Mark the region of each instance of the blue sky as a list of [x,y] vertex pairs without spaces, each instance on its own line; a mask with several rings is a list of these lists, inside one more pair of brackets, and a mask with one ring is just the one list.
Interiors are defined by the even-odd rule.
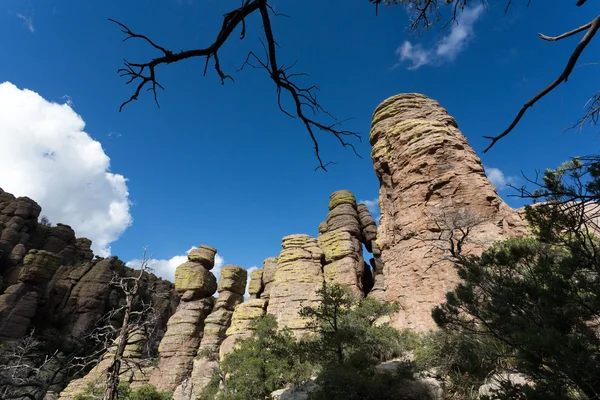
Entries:
[[[281,237],[294,233],[316,234],[318,223],[326,217],[329,193],[342,189],[352,190],[360,201],[376,199],[379,185],[369,156],[368,131],[373,110],[385,98],[403,92],[421,92],[439,101],[451,113],[500,186],[502,179],[519,184],[521,170],[530,175],[574,156],[599,152],[596,129],[563,133],[581,114],[585,103],[594,91],[596,66],[581,65],[568,82],[529,111],[516,130],[487,154],[481,154],[487,143],[481,136],[501,133],[524,102],[559,75],[579,36],[556,43],[541,42],[536,32],[555,35],[583,24],[600,12],[600,6],[592,1],[579,9],[570,1],[533,0],[530,7],[517,6],[503,16],[504,2],[494,2],[487,8],[469,8],[460,25],[440,31],[437,27],[418,37],[407,34],[408,14],[401,8],[382,8],[376,18],[373,7],[365,1],[272,2],[277,10],[293,18],[275,18],[272,27],[280,45],[279,60],[287,65],[297,59],[297,70],[311,74],[301,82],[320,86],[319,99],[326,109],[340,119],[353,118],[344,126],[362,134],[364,140],[355,144],[362,160],[325,135],[319,135],[324,159],[338,162],[327,173],[314,171],[316,162],[308,135],[301,124],[278,111],[274,86],[263,70],[234,71],[250,49],[260,50],[260,23],[252,16],[244,42],[235,33],[220,54],[221,64],[236,80],[223,86],[211,68],[203,78],[203,60],[191,60],[158,69],[159,79],[167,91],[159,93],[160,110],[148,94],[119,112],[119,106],[132,92],[117,73],[124,58],[138,62],[157,54],[140,42],[122,42],[122,32],[106,18],[114,18],[172,50],[206,46],[215,36],[225,12],[238,5],[240,1],[195,0],[61,1],[4,0],[0,6],[0,43],[5,59],[0,69],[0,103],[0,139],[6,144],[0,152],[0,187],[19,195],[28,195],[40,202],[51,221],[70,223],[79,234],[97,238],[97,246],[128,261],[139,257],[145,245],[157,261],[157,269],[167,274],[193,245],[206,244],[216,247],[224,261],[249,268],[280,252]],[[594,63],[600,45],[598,40],[586,50],[579,64]],[[511,190],[500,187],[500,194],[514,207],[524,203],[508,196]]]

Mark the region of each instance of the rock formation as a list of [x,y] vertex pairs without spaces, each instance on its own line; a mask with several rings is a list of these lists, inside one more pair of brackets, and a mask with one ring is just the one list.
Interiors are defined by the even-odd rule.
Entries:
[[205,320],[202,338],[194,359],[191,374],[175,390],[174,396],[175,400],[195,400],[210,380],[215,368],[218,368],[219,350],[226,337],[226,332],[231,324],[234,309],[242,302],[247,278],[247,271],[241,267],[233,265],[226,265],[221,270],[221,278],[218,285],[218,297],[212,311]]
[[193,360],[196,355],[203,336],[205,319],[213,309],[215,299],[212,295],[217,291],[216,277],[209,270],[213,268],[216,249],[201,245],[188,255],[188,261],[180,265],[175,272],[175,289],[181,296],[181,301],[176,311],[169,319],[167,323],[167,330],[161,341],[158,349],[160,357],[158,364],[150,376],[149,383],[161,391],[174,391],[184,379],[188,377],[193,367]]
[[[526,226],[518,213],[503,202],[485,175],[482,163],[458,129],[456,121],[435,101],[419,94],[403,94],[386,99],[374,112],[370,136],[375,171],[380,183],[380,223],[378,227],[366,205],[358,204],[351,191],[339,190],[330,195],[327,218],[318,226],[317,235],[299,234],[284,236],[279,256],[265,259],[262,267],[251,272],[248,301],[243,301],[248,272],[241,266],[223,266],[218,284],[212,272],[217,249],[202,245],[190,252],[187,261],[177,268],[174,285],[149,275],[141,294],[145,301],[152,301],[161,316],[158,325],[160,344],[156,343],[159,359],[156,367],[147,366],[139,374],[123,377],[137,384],[148,382],[162,391],[174,391],[175,400],[194,400],[206,384],[220,359],[234,348],[236,340],[251,336],[251,320],[267,313],[275,315],[280,327],[290,328],[298,338],[307,335],[307,322],[298,316],[301,307],[314,304],[319,300],[316,292],[325,284],[340,283],[358,295],[399,302],[403,308],[392,319],[392,326],[424,331],[435,327],[430,315],[431,308],[443,302],[446,294],[459,281],[448,257],[444,233],[468,226],[470,231],[462,251],[479,253],[494,241],[526,233]],[[46,333],[73,343],[89,334],[102,316],[122,303],[122,295],[108,284],[114,275],[125,276],[132,273],[118,258],[94,258],[89,240],[77,237],[68,225],[47,226],[37,223],[42,209],[28,197],[16,197],[0,189],[0,339],[20,338],[32,327],[42,327]],[[71,398],[89,382],[99,379],[111,357],[108,353],[102,362],[83,379],[74,381],[60,397]],[[130,343],[127,357],[140,360],[140,350]],[[152,293],[150,286],[169,296],[158,296]],[[363,247],[373,255],[367,264]]]
[[[89,238],[75,238],[75,233],[68,225],[60,224],[49,226],[37,223],[42,207],[27,197],[16,197],[0,189],[0,291],[0,339],[20,338],[32,327],[43,328],[44,334],[62,337],[64,342],[77,342],[92,331],[99,318],[118,306],[122,298],[119,292],[107,286],[114,274],[126,275],[130,269],[124,267],[123,262],[114,257],[108,259],[94,258]],[[151,298],[161,313],[163,325],[173,311],[173,296],[165,297],[142,291],[142,297]],[[173,285],[152,275],[148,283],[161,292],[170,293]]]
[[401,94],[390,98],[381,103],[374,112],[370,136],[374,166],[380,183],[380,200],[381,217],[377,237],[383,263],[385,299],[400,301],[402,308],[392,325],[401,328],[408,327],[424,330],[435,327],[430,315],[431,308],[444,301],[446,292],[453,289],[458,279],[451,263],[442,261],[443,252],[434,248],[440,232],[440,224],[445,229],[450,225],[469,223],[472,227],[465,251],[479,252],[496,240],[524,233],[525,225],[516,212],[502,201],[486,176],[482,163],[458,129],[456,121],[435,101],[419,94]]
[[288,327],[299,337],[306,334],[307,321],[300,318],[298,314],[302,306],[307,306],[319,301],[316,292],[322,287],[323,279],[322,261],[325,255],[317,243],[317,239],[305,234],[288,235],[282,239],[282,250],[277,260],[277,268],[270,286],[267,313],[274,315],[280,326]]
[[261,284],[262,288],[262,292],[261,292],[259,297],[269,299],[272,286],[278,266],[278,261],[277,257],[270,257],[265,259],[263,263],[262,274],[261,278],[262,282]]
[[26,334],[37,311],[38,305],[44,302],[44,288],[59,267],[60,258],[57,254],[41,250],[30,250],[29,254],[23,258],[23,267],[19,270],[18,282],[8,287],[0,297],[0,337],[9,338],[20,338]]
[[248,290],[249,298],[252,299],[260,298],[262,293],[264,289],[263,278],[263,274],[264,270],[261,268],[251,271],[249,286],[248,285]]
[[[372,230],[371,225],[363,227],[354,195],[350,191],[343,190],[332,193],[328,208],[330,211],[325,222],[319,225],[318,245],[324,253],[323,270],[325,283],[336,283],[348,287],[356,294],[361,296],[370,291],[372,284],[372,276],[369,265],[364,262],[362,248],[362,244],[365,240],[363,231]],[[363,217],[367,223],[375,222],[366,208],[360,208],[369,215],[370,221],[364,214]]]

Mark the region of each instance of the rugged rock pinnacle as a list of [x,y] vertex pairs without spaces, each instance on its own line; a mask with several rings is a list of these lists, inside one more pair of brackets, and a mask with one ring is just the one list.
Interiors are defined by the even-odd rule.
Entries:
[[430,315],[431,308],[444,301],[446,292],[452,289],[458,280],[452,263],[444,260],[443,241],[439,241],[440,231],[466,224],[471,226],[464,252],[480,252],[494,241],[522,233],[526,226],[516,212],[503,202],[486,176],[482,163],[459,130],[456,122],[438,102],[420,94],[401,94],[387,99],[378,106],[374,112],[370,134],[374,167],[380,183],[380,200],[381,216],[377,239],[383,261],[386,299],[400,301],[402,309],[393,322],[395,327],[408,327],[425,330],[435,327]]

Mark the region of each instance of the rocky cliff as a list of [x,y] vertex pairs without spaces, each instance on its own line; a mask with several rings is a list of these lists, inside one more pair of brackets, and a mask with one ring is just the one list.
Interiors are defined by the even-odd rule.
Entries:
[[[93,330],[98,320],[109,311],[118,307],[122,299],[118,291],[108,285],[114,274],[125,276],[132,272],[116,257],[105,259],[95,257],[90,249],[91,241],[84,238],[76,238],[74,232],[69,226],[61,224],[50,226],[39,224],[38,220],[41,210],[39,205],[27,197],[16,197],[0,189],[0,339],[21,338],[33,326],[43,334],[60,337],[64,342],[75,344]],[[151,299],[161,313],[160,323],[164,324],[176,305],[176,298],[172,295],[173,284],[152,275],[145,282],[145,286],[141,291],[142,298]],[[155,296],[158,292],[170,294],[165,297]],[[146,287],[153,287],[149,292]]]

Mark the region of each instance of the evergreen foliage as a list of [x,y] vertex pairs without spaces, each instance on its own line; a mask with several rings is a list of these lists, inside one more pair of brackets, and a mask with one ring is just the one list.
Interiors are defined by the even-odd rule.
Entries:
[[[117,400],[172,400],[173,396],[170,392],[159,392],[154,386],[148,385],[141,386],[133,390],[128,383],[120,382],[117,392]],[[75,400],[96,400],[103,399],[104,393],[105,391],[102,385],[100,385],[89,383],[85,391],[79,394],[75,398]]]
[[504,351],[482,353],[479,357],[494,356],[498,360],[504,360],[530,379],[531,383],[518,388],[516,392],[509,385],[504,398],[516,398],[514,392],[527,399],[562,399],[574,396],[590,399],[600,398],[600,338],[598,334],[598,325],[600,321],[600,253],[596,223],[600,182],[599,163],[597,157],[582,161],[578,158],[563,164],[555,170],[547,170],[537,190],[528,194],[537,201],[544,200],[540,205],[526,207],[526,217],[533,229],[534,236],[525,238],[513,238],[493,245],[479,257],[460,257],[457,267],[461,282],[454,291],[448,293],[446,302],[433,310],[432,315],[437,324],[446,330],[501,343]]

